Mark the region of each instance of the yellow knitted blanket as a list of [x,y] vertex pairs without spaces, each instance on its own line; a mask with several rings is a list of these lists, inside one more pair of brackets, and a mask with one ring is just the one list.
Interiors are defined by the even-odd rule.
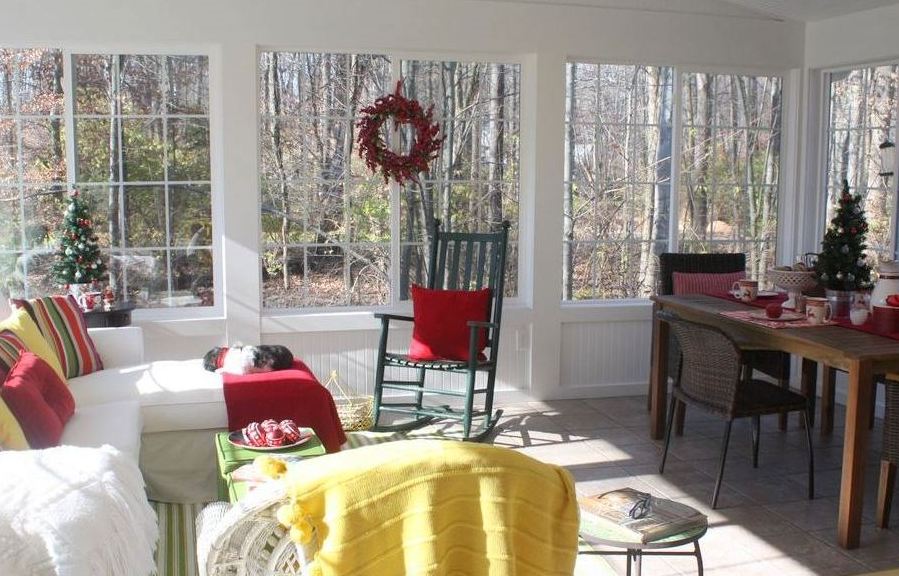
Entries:
[[562,468],[540,462],[512,450],[479,444],[433,440],[410,440],[365,447],[306,461],[291,467],[285,477],[288,494],[302,509],[315,530],[319,547],[312,572],[324,576],[399,576],[403,575],[444,576],[533,576],[568,575],[573,573],[578,541],[578,510],[572,477]]

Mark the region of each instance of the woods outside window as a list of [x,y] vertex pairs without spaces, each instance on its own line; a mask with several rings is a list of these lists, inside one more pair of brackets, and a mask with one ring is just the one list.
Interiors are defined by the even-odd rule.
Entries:
[[882,170],[879,145],[886,140],[895,143],[896,131],[897,84],[899,80],[899,65],[888,65],[853,69],[829,73],[827,86],[829,107],[826,134],[826,183],[827,204],[825,216],[825,227],[834,214],[834,210],[844,179],[848,181],[851,192],[861,194],[869,225],[867,236],[868,252],[872,265],[881,259],[893,259],[895,247],[894,216],[896,212],[896,174],[888,181],[879,175]]
[[11,295],[31,296],[60,292],[50,273],[70,186],[78,187],[92,212],[93,227],[110,270],[109,282],[120,300],[126,298],[141,307],[210,306],[214,304],[208,98],[208,58],[203,56],[65,54],[57,50],[9,50],[0,52],[0,212],[13,225],[0,230],[0,272]]
[[[425,227],[432,216],[440,217],[447,229],[458,231],[490,230],[509,218],[517,231],[518,175],[519,66],[511,64],[393,60],[388,55],[264,52],[260,58],[262,265],[264,307],[270,309],[384,305],[407,298],[409,283],[424,281]],[[358,156],[355,139],[359,110],[391,91],[402,77],[404,94],[433,108],[445,140],[440,154],[417,184],[401,187],[369,171]],[[399,151],[407,148],[409,132],[387,130],[388,143]],[[507,285],[511,294],[517,291],[517,258],[510,255]],[[515,232],[509,249],[517,255]]]
[[[606,65],[568,63],[567,75],[565,171],[563,222],[563,300],[648,297],[655,289],[658,256],[665,251],[747,253],[747,274],[764,281],[764,271],[773,264],[776,241],[779,183],[782,83],[777,77],[680,73],[669,67]],[[681,162],[673,165],[670,159],[678,153]],[[679,182],[676,191],[671,188],[671,181]],[[679,113],[679,123],[674,123],[674,112]]]

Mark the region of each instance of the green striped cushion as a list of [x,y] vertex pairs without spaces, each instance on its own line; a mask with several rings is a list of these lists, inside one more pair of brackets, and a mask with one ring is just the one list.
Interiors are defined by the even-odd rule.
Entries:
[[6,375],[12,366],[14,365],[20,354],[26,347],[16,334],[9,330],[3,330],[0,334],[0,383],[4,380]]
[[102,362],[88,333],[83,313],[72,296],[50,296],[28,300],[11,300],[14,306],[25,309],[36,323],[41,333],[56,353],[66,377],[71,378],[88,374],[103,369]]

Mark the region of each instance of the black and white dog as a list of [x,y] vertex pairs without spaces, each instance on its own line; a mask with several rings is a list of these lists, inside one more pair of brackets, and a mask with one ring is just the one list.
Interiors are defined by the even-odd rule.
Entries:
[[281,345],[261,345],[257,346],[243,346],[215,347],[205,354],[203,361],[204,368],[209,371],[236,374],[244,374],[289,369],[293,363],[293,356],[289,349]]

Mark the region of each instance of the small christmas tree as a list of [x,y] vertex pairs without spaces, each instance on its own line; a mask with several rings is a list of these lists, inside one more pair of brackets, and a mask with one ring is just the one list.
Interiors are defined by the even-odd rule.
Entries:
[[850,195],[848,182],[844,179],[842,192],[838,201],[837,209],[822,242],[822,249],[817,261],[816,270],[820,283],[830,290],[850,291],[869,288],[871,284],[871,267],[867,262],[864,251],[867,247],[865,242],[868,225],[861,204],[861,195]]
[[53,275],[60,284],[71,284],[90,283],[103,279],[106,273],[106,267],[101,259],[97,236],[93,233],[91,216],[87,206],[76,189],[69,192],[69,203],[65,212],[61,239],[56,261],[53,267]]

